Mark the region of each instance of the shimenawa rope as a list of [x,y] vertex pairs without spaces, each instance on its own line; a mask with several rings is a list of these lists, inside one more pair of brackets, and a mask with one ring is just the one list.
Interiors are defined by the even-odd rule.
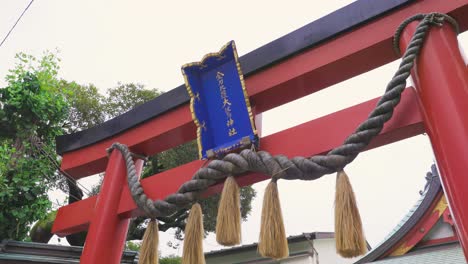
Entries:
[[234,153],[229,154],[220,160],[213,160],[205,167],[199,169],[194,175],[191,180],[184,183],[177,192],[168,196],[163,200],[152,200],[145,194],[137,176],[132,156],[127,146],[119,143],[114,143],[109,150],[118,149],[125,158],[127,168],[128,182],[133,198],[139,208],[143,210],[149,218],[173,215],[179,208],[187,208],[192,203],[197,200],[198,194],[231,175],[239,175],[249,171],[270,175],[274,181],[279,179],[292,180],[314,180],[326,174],[330,174],[339,171],[356,158],[358,154],[366,148],[372,139],[380,133],[385,123],[392,118],[394,109],[400,101],[402,93],[406,86],[406,80],[410,75],[410,71],[414,65],[414,61],[422,47],[423,41],[431,25],[441,26],[444,21],[450,22],[458,33],[458,25],[454,19],[444,14],[436,13],[429,14],[418,14],[404,21],[397,30],[394,39],[395,50],[399,52],[399,38],[405,26],[413,21],[421,20],[408,46],[397,71],[387,86],[384,94],[366,120],[346,139],[342,145],[333,149],[325,155],[317,155],[309,158],[297,157],[290,159],[282,155],[273,156],[263,150],[257,152],[247,149],[238,154]]

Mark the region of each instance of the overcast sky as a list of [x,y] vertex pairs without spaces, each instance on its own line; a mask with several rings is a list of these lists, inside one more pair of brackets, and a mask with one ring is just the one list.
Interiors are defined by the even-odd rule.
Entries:
[[[313,1],[294,1],[294,5],[286,1],[178,1],[90,1],[36,0],[0,50],[0,87],[5,84],[3,79],[8,69],[13,67],[15,53],[24,52],[39,56],[46,50],[60,49],[61,67],[60,76],[69,81],[73,80],[83,84],[94,83],[102,92],[120,82],[135,82],[166,91],[174,88],[183,83],[180,67],[186,63],[200,60],[206,53],[216,51],[229,40],[235,40],[239,55],[245,54],[312,21],[352,2],[343,0]],[[419,197],[418,193],[425,185],[425,175],[433,161],[433,155],[427,136],[423,135],[363,153],[346,168],[355,190],[368,240],[372,246],[381,241],[409,210]],[[263,120],[263,136],[268,135],[381,95],[398,64],[397,61],[314,94],[264,113]],[[335,175],[330,175],[311,182],[280,181],[279,186],[284,218],[288,235],[297,235],[303,232],[333,231],[333,207]],[[243,224],[243,244],[256,242],[258,238],[262,196],[267,181],[253,185],[258,192],[249,221]],[[0,4],[0,38],[4,36],[30,0],[2,0]],[[164,245],[175,231],[169,230],[166,235],[162,235],[162,254],[180,254],[182,249],[174,250]],[[219,248],[211,235],[205,242],[205,251]],[[463,40],[461,46],[466,46],[467,41]]]

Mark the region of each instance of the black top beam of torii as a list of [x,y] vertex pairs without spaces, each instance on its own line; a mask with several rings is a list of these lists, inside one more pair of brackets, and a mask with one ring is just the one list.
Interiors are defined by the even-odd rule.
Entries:
[[[310,48],[353,28],[383,15],[392,10],[416,0],[358,0],[327,15],[265,45],[239,58],[245,76],[251,75],[258,71],[288,58],[306,49]],[[56,137],[57,153],[61,154],[91,145],[129,129],[189,102],[190,99],[184,84],[163,94],[152,100],[97,126],[72,134]]]

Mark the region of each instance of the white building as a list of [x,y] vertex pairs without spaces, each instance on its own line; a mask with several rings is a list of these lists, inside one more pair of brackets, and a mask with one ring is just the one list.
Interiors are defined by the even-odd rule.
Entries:
[[342,264],[353,263],[358,259],[346,259],[339,256],[336,252],[335,246],[334,233],[330,232],[316,232],[312,233],[305,233],[295,236],[291,236],[288,238],[289,250],[290,254],[288,258],[281,260],[274,260],[261,257],[257,251],[257,243],[209,252],[205,254],[206,264],[251,264],[255,263],[264,264],[282,263],[295,264]]

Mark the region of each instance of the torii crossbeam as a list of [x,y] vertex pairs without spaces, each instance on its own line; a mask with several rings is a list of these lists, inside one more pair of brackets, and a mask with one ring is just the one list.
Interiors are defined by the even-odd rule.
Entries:
[[[417,13],[439,12],[448,14],[455,18],[464,32],[468,27],[468,0],[441,1],[437,0],[360,0],[258,49],[240,58],[246,78],[246,86],[254,111],[258,115],[265,111],[318,91],[332,85],[397,59],[392,49],[392,36],[401,21]],[[91,225],[81,263],[118,263],[126,234],[126,219],[139,214],[124,181],[124,165],[119,154],[115,151],[108,160],[106,150],[114,141],[128,145],[134,153],[152,155],[192,140],[196,137],[188,103],[189,98],[184,87],[178,87],[154,100],[97,127],[57,139],[57,152],[62,155],[62,169],[77,179],[107,170],[104,185],[99,197],[92,197],[59,209],[53,228],[54,233],[64,235],[85,230]],[[433,144],[451,209],[454,215],[460,237],[466,256],[468,256],[468,193],[464,194],[463,188],[468,187],[463,173],[468,171],[468,122],[463,116],[468,110],[468,92],[467,69],[459,53],[454,35],[449,26],[431,31],[429,46],[424,48],[413,76],[416,80],[417,90],[410,88],[405,91],[392,119],[368,148],[373,148],[427,132]],[[310,156],[323,153],[341,144],[344,140],[368,114],[376,103],[374,99],[260,139],[261,148],[274,154]],[[148,196],[153,199],[161,199],[177,190],[182,183],[188,180],[201,165],[203,161],[195,161],[145,179],[142,183]],[[435,92],[434,83],[428,76],[433,76],[439,64],[427,63],[444,57],[449,63],[450,72],[439,72],[439,92]],[[255,174],[248,174],[238,178],[239,185],[246,185],[265,180],[266,176]],[[222,185],[209,188],[205,195],[220,192]],[[318,134],[326,132],[318,141],[309,136],[311,132]],[[103,234],[112,238],[106,239],[107,243],[96,242]],[[409,39],[403,35],[401,47],[405,47]],[[97,223],[112,222],[101,230]],[[307,141],[299,140],[308,137]]]

